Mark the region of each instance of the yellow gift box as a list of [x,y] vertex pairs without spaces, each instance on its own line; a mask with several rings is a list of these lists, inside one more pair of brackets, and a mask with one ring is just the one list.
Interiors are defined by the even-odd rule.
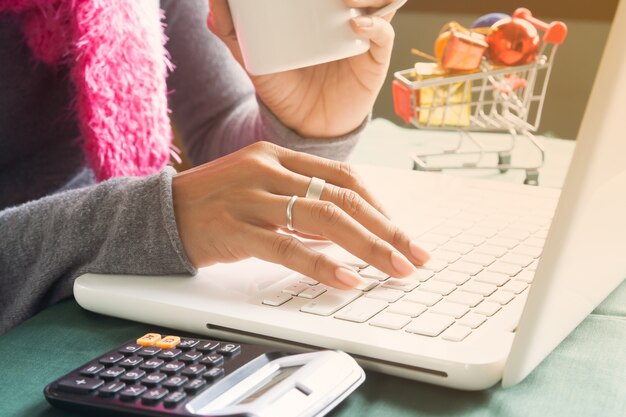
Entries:
[[[429,87],[423,87],[416,91],[416,98],[418,109],[418,122],[420,126],[429,127],[467,127],[470,123],[471,105],[471,81],[461,81],[459,82],[444,83],[440,85]],[[421,81],[436,78],[444,78],[448,73],[435,63],[428,63],[420,62],[415,65],[415,81]]]

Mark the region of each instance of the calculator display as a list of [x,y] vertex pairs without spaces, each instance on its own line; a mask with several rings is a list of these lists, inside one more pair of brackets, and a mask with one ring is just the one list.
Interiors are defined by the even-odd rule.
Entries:
[[237,405],[246,404],[252,402],[262,396],[266,392],[291,375],[301,368],[301,366],[293,366],[286,368],[281,368],[271,375],[260,384],[255,390],[251,392],[243,398],[238,401],[232,405]]

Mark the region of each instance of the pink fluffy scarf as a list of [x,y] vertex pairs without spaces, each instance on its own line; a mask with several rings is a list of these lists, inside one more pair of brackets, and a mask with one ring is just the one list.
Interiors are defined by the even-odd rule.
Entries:
[[156,0],[141,1],[135,0],[0,0],[0,12],[14,12],[22,24],[26,40],[36,59],[53,66],[66,65],[70,67],[70,76],[76,91],[74,109],[77,115],[87,161],[99,181],[118,176],[150,174],[159,170],[168,162],[171,136],[166,97],[166,76],[169,65],[164,45],[165,41]]

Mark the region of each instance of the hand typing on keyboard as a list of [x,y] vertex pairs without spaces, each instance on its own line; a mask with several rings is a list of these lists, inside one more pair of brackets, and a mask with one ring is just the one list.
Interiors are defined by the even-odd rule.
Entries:
[[[172,185],[174,210],[179,233],[185,250],[191,262],[197,267],[254,257],[281,264],[329,286],[344,290],[368,284],[357,272],[355,266],[329,254],[316,251],[306,246],[293,235],[322,237],[332,241],[363,262],[392,277],[406,277],[416,273],[415,265],[421,265],[429,259],[428,253],[416,244],[383,214],[380,205],[354,174],[349,165],[285,149],[269,143],[259,142],[227,156],[174,177]],[[286,227],[291,235],[284,233]]]

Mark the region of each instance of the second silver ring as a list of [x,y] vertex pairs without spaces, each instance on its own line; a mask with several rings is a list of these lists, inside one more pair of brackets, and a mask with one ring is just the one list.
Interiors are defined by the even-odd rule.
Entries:
[[287,226],[288,230],[292,231],[295,230],[293,226],[293,207],[298,197],[297,195],[293,195],[290,199],[288,203],[286,211],[287,221]]
[[312,177],[306,192],[305,198],[319,200],[323,191],[325,184],[325,180],[316,177]]

